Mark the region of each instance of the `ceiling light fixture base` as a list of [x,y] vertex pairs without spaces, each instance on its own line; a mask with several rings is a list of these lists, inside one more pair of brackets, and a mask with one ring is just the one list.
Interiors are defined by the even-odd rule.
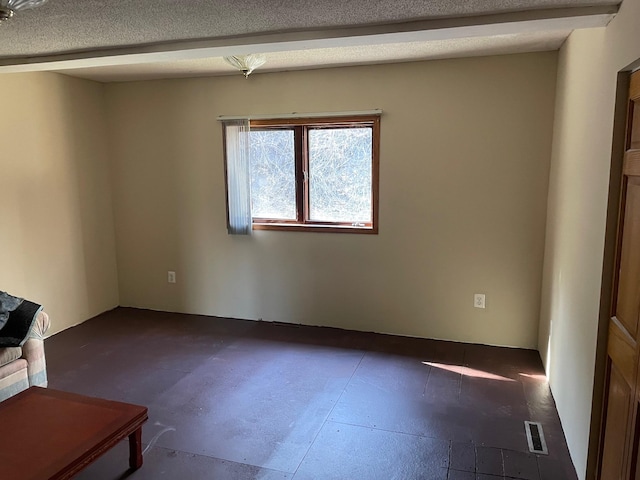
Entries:
[[14,16],[15,12],[26,10],[38,7],[42,5],[49,0],[0,0],[0,22],[6,21]]
[[14,13],[14,11],[8,8],[2,7],[0,7],[0,22],[7,20],[13,17]]

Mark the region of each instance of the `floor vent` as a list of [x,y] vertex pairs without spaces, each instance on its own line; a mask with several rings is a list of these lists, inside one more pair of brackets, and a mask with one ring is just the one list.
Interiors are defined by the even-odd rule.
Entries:
[[530,452],[538,454],[548,454],[548,451],[544,435],[542,426],[539,422],[535,422],[525,421],[525,429],[527,437],[528,444]]

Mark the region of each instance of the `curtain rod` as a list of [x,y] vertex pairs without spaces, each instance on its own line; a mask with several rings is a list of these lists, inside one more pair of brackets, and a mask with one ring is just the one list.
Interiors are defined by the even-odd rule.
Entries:
[[307,113],[294,112],[285,114],[257,115],[222,115],[217,117],[217,121],[243,120],[247,119],[252,120],[292,119],[301,118],[316,118],[339,117],[382,115],[382,109],[375,109],[373,110],[352,111],[340,112],[329,112]]

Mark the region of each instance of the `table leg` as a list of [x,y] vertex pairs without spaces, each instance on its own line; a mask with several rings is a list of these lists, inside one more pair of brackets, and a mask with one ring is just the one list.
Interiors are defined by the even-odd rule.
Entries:
[[129,449],[130,453],[129,464],[131,469],[137,469],[141,467],[143,463],[142,448],[142,426],[129,436]]

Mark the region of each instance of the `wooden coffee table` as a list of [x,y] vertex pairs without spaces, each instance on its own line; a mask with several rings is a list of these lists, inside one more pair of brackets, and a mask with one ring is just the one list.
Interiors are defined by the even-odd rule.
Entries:
[[129,466],[134,470],[142,465],[141,437],[142,425],[148,420],[147,407],[88,397],[81,395],[37,387],[32,387],[0,403],[0,479],[47,480],[69,479],[122,440],[129,436],[130,455]]

